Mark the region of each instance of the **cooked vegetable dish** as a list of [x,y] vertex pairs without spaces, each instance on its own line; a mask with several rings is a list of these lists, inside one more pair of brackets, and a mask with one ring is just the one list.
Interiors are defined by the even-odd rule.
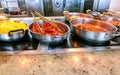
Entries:
[[[64,26],[60,23],[56,22],[55,21],[56,25],[61,26],[61,28],[64,28],[64,32],[61,32],[55,27],[48,22],[45,21],[43,24],[39,24],[35,22],[33,23],[32,24],[30,28],[30,30],[38,34],[51,35],[59,35],[64,33],[67,32],[67,28],[64,27],[66,26]],[[42,29],[43,33],[41,31]],[[38,28],[38,26],[39,26],[39,27]]]
[[88,30],[96,32],[106,32],[106,30],[98,26],[95,26],[91,24],[76,24],[75,27],[82,29]]
[[106,22],[112,24],[116,26],[120,26],[120,21],[116,21],[110,20]]
[[12,30],[22,29],[27,30],[28,27],[26,23],[20,21],[12,20],[2,20],[4,21],[0,21],[0,34],[8,34],[8,32],[10,32]]

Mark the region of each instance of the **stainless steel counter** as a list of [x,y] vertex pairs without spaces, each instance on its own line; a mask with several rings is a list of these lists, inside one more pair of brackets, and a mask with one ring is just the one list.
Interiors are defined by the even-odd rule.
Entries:
[[[70,46],[62,48],[60,48],[48,49],[48,45],[43,45],[39,43],[37,49],[33,50],[21,50],[15,51],[17,50],[9,51],[0,51],[0,54],[44,54],[48,53],[46,54],[51,53],[69,53],[73,52],[71,53],[78,52],[92,52],[101,51],[112,50],[116,50],[120,49],[120,47],[119,43],[113,42],[115,41],[111,41],[109,42],[113,44],[112,45],[98,46],[85,46],[81,47],[83,46],[79,47],[76,47],[76,48],[72,46],[68,47]],[[9,18],[11,19],[23,21],[27,23],[29,25],[33,22],[33,18],[31,17],[23,17],[21,18]],[[64,17],[62,16],[57,16],[55,17],[46,17],[46,18],[54,20],[59,20],[63,22],[65,21]]]

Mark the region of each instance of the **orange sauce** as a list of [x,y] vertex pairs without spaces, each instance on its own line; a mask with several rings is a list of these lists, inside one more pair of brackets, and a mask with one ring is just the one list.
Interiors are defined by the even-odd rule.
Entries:
[[82,29],[88,30],[96,32],[106,32],[106,30],[98,26],[95,26],[91,24],[76,24],[75,27]]
[[[41,28],[41,29],[45,35],[60,35],[60,34],[64,34],[57,29],[57,28],[52,25],[50,23],[47,22],[44,22],[43,24],[39,24],[39,27],[38,26],[35,22],[33,23],[32,24],[30,28],[32,32],[32,31],[38,34],[42,34],[42,33],[39,28]],[[59,27],[60,23],[56,23]],[[64,33],[65,33],[65,32]]]
[[111,20],[106,22],[112,24],[116,26],[120,26],[120,22],[119,21],[115,21]]

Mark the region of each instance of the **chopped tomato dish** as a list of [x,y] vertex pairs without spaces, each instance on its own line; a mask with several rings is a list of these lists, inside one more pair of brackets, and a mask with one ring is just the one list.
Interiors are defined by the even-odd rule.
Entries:
[[[33,23],[32,24],[30,28],[30,30],[38,34],[42,34],[43,31],[43,34],[48,35],[59,35],[65,33],[66,31],[65,32],[61,32],[55,27],[48,22],[44,22],[43,24],[39,24],[35,22]],[[56,25],[60,26],[64,26],[62,24],[58,23],[56,23]]]
[[76,24],[75,27],[82,29],[88,30],[96,32],[106,32],[106,30],[98,26],[95,26],[91,24]]

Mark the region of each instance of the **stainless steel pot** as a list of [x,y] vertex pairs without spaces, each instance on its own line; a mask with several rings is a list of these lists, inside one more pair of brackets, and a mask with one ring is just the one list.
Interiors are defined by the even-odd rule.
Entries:
[[27,32],[27,30],[24,31],[24,29],[19,29],[10,31],[9,32],[8,34],[0,34],[0,41],[11,42],[19,40],[24,37]]
[[[97,43],[103,43],[108,41],[113,38],[115,33],[117,30],[117,28],[113,25],[106,23],[102,21],[97,20],[88,18],[76,18],[78,19],[74,19],[70,21],[71,26],[70,24],[72,30],[80,37],[88,41],[94,42]],[[74,26],[77,24],[84,24],[85,23],[90,24],[101,27],[102,28],[106,30],[108,31],[106,32],[96,32],[83,29],[77,28]]]
[[[67,12],[65,13],[63,12],[64,15],[66,20],[69,21],[72,19],[80,17],[84,18],[82,17],[87,18],[93,18],[93,17],[89,15],[84,13],[72,12]],[[75,17],[70,17],[73,16]],[[70,15],[72,16],[69,16]]]
[[[58,43],[64,41],[66,38],[67,40],[67,38],[70,34],[70,30],[69,26],[65,24],[60,22],[64,27],[64,28],[68,31],[63,34],[57,35],[48,35],[42,34],[38,34],[34,32],[30,29],[32,25],[33,24],[30,25],[28,29],[33,37],[38,40],[45,43]],[[39,21],[40,25],[41,24],[45,22],[42,20]],[[56,23],[56,25],[57,25],[57,24]]]
[[[116,21],[120,23],[120,18],[111,16],[106,16],[101,19],[106,22],[109,21]],[[116,25],[114,26],[116,26],[118,30],[116,31],[120,32],[120,26]]]

